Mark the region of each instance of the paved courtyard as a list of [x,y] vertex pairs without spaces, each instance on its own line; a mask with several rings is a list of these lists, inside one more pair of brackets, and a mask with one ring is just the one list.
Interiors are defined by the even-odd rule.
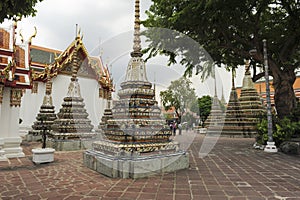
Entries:
[[[206,140],[203,135],[184,132],[181,136],[175,138],[182,142],[182,147],[187,149],[190,155],[190,165],[189,169],[163,174],[141,179],[111,179],[83,166],[82,155],[84,151],[62,152],[55,152],[55,161],[52,163],[36,165],[32,163],[31,149],[41,145],[37,143],[22,143],[26,158],[15,158],[8,161],[0,162],[0,199],[26,199],[30,200],[41,199],[64,199],[75,200],[79,199],[124,200],[148,199],[169,200],[185,200],[194,199],[198,200],[217,199],[243,200],[278,199],[284,200],[291,199],[300,199],[300,156],[291,156],[280,153],[272,154],[251,148],[255,139],[245,138],[219,138],[216,144],[207,156],[199,153],[202,145],[202,150],[209,151],[210,146],[213,146],[214,140]],[[207,148],[203,148],[205,144],[209,144]]]

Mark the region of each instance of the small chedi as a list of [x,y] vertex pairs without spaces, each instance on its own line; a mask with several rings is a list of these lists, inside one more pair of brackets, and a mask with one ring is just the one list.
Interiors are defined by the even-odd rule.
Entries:
[[50,131],[52,130],[51,126],[52,126],[54,121],[57,117],[55,113],[55,106],[53,105],[51,92],[52,94],[52,82],[50,76],[50,72],[51,74],[52,67],[48,66],[45,67],[45,71],[44,73],[47,78],[46,81],[46,85],[45,96],[44,96],[42,105],[41,105],[39,113],[37,115],[36,120],[32,126],[32,130],[30,130],[26,136],[26,140],[29,141],[38,141],[42,140],[42,132],[45,130]]
[[51,147],[58,151],[76,150],[89,148],[96,134],[92,132],[93,126],[88,118],[88,114],[85,108],[84,100],[81,96],[80,87],[77,77],[77,73],[79,68],[78,57],[78,48],[75,44],[72,60],[72,74],[71,81],[69,85],[67,96],[63,100],[62,107],[59,111],[57,115],[58,118],[55,120],[52,126],[53,131],[49,136],[47,143],[47,146]]
[[[224,122],[225,114],[221,106],[222,105],[225,107],[226,102],[223,93],[222,94],[221,102],[218,98],[217,91],[217,82],[216,78],[217,78],[215,75],[214,83],[215,81],[214,85],[215,87],[214,96],[212,100],[212,105],[210,113],[205,123],[205,125],[207,128],[207,129],[206,133],[209,135],[220,135],[221,133]],[[216,72],[213,73],[216,74]]]
[[246,126],[246,121],[244,117],[243,112],[241,109],[240,104],[234,82],[235,72],[233,69],[232,78],[232,86],[228,104],[227,107],[225,119],[221,135],[225,136],[234,137],[241,137],[245,136],[244,134],[244,130]]
[[[222,103],[218,98],[216,88],[215,89],[215,96],[214,94],[211,110],[210,115],[209,115],[207,120],[205,123],[205,124],[207,128],[207,134],[212,135],[218,135],[221,133],[224,122],[225,115],[221,107],[220,103]],[[225,103],[225,100],[224,101]]]
[[234,74],[232,81],[232,88],[229,101],[227,108],[224,126],[222,131],[222,135],[233,137],[253,137],[257,134],[256,126],[260,115],[264,112],[260,98],[254,86],[249,69],[249,65],[248,60],[245,65],[245,74],[243,80],[243,84],[241,90],[240,98],[239,99],[234,85]]
[[156,173],[169,172],[186,168],[190,165],[187,152],[179,150],[179,144],[170,140],[171,132],[165,121],[161,116],[161,111],[155,99],[155,91],[152,87],[152,84],[147,80],[145,63],[142,58],[140,34],[139,7],[139,0],[136,0],[135,11],[134,44],[133,49],[126,73],[125,81],[121,83],[121,88],[118,93],[120,99],[116,101],[110,110],[110,101],[99,126],[104,138],[92,144],[92,150],[87,150],[84,154],[84,165],[109,177],[134,178],[145,177]]

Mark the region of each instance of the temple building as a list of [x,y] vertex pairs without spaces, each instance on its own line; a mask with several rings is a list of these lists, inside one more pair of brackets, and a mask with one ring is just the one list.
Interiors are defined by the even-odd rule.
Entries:
[[140,33],[139,4],[139,0],[135,0],[135,18],[133,51],[127,67],[125,80],[121,84],[121,88],[118,92],[119,100],[115,101],[110,112],[110,104],[106,109],[105,114],[99,126],[104,138],[92,144],[92,150],[87,150],[84,154],[84,165],[98,172],[110,177],[133,178],[137,178],[146,177],[153,174],[165,172],[169,172],[187,168],[189,165],[188,153],[179,149],[179,144],[173,141],[170,137],[172,134],[165,120],[161,116],[161,111],[157,104],[155,97],[155,90],[147,78],[145,62],[142,58]]
[[60,51],[38,46],[32,46],[30,52],[32,63],[32,90],[25,93],[22,102],[30,102],[35,105],[40,105],[35,107],[21,107],[20,116],[23,121],[20,128],[24,131],[22,134],[26,134],[31,130],[36,118],[37,114],[42,103],[46,88],[47,75],[43,72],[46,66],[51,66],[51,70],[50,75],[52,83],[52,93],[53,105],[55,108],[56,113],[58,113],[64,96],[68,93],[68,83],[72,74],[72,59],[74,47],[76,43],[80,44],[78,51],[78,58],[79,68],[77,74],[78,80],[81,86],[81,94],[85,101],[85,107],[89,116],[92,126],[96,128],[103,113],[103,111],[106,106],[108,93],[113,90],[113,86],[112,79],[107,67],[102,62],[101,58],[97,57],[93,57],[89,55],[85,47],[81,38],[76,36],[76,37],[64,51]]
[[0,29],[0,128],[0,160],[4,160],[8,158],[17,157],[23,157],[24,155],[22,148],[20,146],[22,139],[19,134],[19,123],[20,107],[22,106],[21,99],[25,91],[31,88],[31,83],[30,79],[31,75],[30,66],[30,58],[28,52],[31,45],[31,40],[35,35],[35,34],[30,37],[28,41],[23,41],[21,45],[16,45],[16,34],[17,22],[16,22],[7,29]]
[[[0,110],[1,122],[0,139],[0,158],[24,156],[20,144],[23,138],[30,132],[36,134],[41,128],[40,114],[47,111],[51,112],[54,121],[53,111],[57,114],[64,98],[68,91],[68,85],[65,84],[69,82],[72,75],[71,61],[75,44],[79,44],[78,55],[79,68],[77,72],[78,81],[81,86],[82,97],[84,97],[86,110],[88,114],[93,129],[97,127],[107,103],[108,94],[113,91],[113,84],[112,79],[107,67],[103,64],[100,57],[94,57],[89,55],[82,41],[82,35],[78,37],[63,51],[61,51],[40,46],[31,45],[31,41],[37,31],[26,42],[20,33],[22,44],[16,46],[16,23],[8,28],[0,28]],[[51,91],[45,89],[50,86],[49,81],[51,82]],[[50,70],[48,74],[46,72],[48,67]],[[48,102],[44,102],[46,96]],[[50,103],[50,92],[52,106]]]

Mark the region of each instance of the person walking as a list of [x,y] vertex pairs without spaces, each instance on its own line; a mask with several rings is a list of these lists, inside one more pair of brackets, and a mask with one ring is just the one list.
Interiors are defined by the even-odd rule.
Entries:
[[173,135],[176,136],[176,124],[177,123],[173,122]]

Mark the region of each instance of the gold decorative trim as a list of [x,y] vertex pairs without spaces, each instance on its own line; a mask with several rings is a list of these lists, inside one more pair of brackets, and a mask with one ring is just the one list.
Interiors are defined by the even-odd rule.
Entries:
[[36,94],[38,93],[38,82],[34,81],[33,80],[32,86],[31,93]]
[[21,104],[21,99],[23,94],[22,89],[14,88],[12,88],[10,94],[10,106],[20,106]]

